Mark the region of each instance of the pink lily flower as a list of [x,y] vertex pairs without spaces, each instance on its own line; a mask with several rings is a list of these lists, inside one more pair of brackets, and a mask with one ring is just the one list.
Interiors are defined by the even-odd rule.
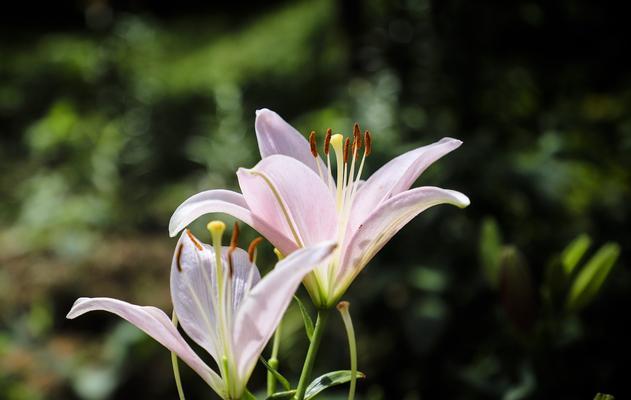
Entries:
[[[435,161],[460,146],[462,142],[456,139],[444,138],[435,143],[412,150],[393,159],[378,170],[365,181],[361,180],[365,158],[370,154],[372,145],[370,133],[365,132],[363,138],[356,123],[352,137],[345,140],[341,134],[332,135],[328,130],[324,147],[325,161],[319,156],[313,132],[308,141],[277,114],[267,109],[257,110],[255,126],[259,148],[262,159],[253,169],[240,168],[236,173],[242,193],[225,190],[208,190],[192,196],[179,206],[171,218],[169,229],[172,237],[202,214],[220,212],[230,214],[257,230],[283,253],[288,254],[300,248],[326,240],[333,240],[340,244],[330,261],[319,266],[305,278],[304,284],[316,306],[329,307],[334,306],[358,274],[382,247],[404,226],[418,214],[432,206],[447,203],[463,208],[469,205],[469,198],[460,192],[430,186],[410,188],[421,173]],[[331,153],[335,153],[337,179],[332,178]]]
[[235,246],[221,247],[221,239],[213,241],[214,247],[199,241],[187,230],[179,239],[173,259],[171,270],[171,293],[175,312],[183,329],[191,339],[208,352],[216,361],[220,374],[211,369],[191,348],[167,315],[159,308],[134,305],[120,300],[109,298],[78,298],[66,318],[73,319],[90,311],[101,310],[116,314],[139,328],[174,353],[204,379],[211,388],[223,399],[240,399],[244,394],[249,377],[260,355],[280,321],[301,281],[317,265],[325,261],[335,248],[333,243],[323,243],[297,251],[278,263],[275,269],[262,279],[251,255]]

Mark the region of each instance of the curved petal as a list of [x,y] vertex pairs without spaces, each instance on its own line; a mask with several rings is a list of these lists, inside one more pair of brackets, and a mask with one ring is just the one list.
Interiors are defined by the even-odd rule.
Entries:
[[[311,170],[295,159],[281,155],[274,155],[261,160],[252,170],[240,169],[237,173],[239,183],[247,203],[256,221],[261,220],[269,225],[277,227],[285,235],[293,238],[298,247],[306,246],[334,238],[337,227],[337,218],[334,198],[323,181]],[[292,252],[279,248],[285,255]]]
[[[219,334],[217,315],[218,300],[217,283],[217,269],[214,249],[210,246],[199,241],[187,230],[180,236],[173,259],[171,270],[171,294],[176,314],[183,329],[194,341],[209,352],[217,362],[221,362],[222,346]],[[260,279],[259,271],[254,264],[250,263],[246,252],[239,248],[235,249],[232,255],[232,273],[228,273],[227,252],[229,247],[223,247],[222,252],[222,267],[224,271],[224,277],[231,277],[232,303],[229,315],[235,315],[238,307],[250,286],[257,283]]]
[[243,302],[237,313],[233,335],[233,343],[239,376],[246,381],[255,365],[258,358],[279,323],[302,279],[315,267],[325,261],[335,249],[336,245],[332,242],[325,242],[314,246],[297,250],[283,260],[255,286]]
[[[288,156],[294,158],[309,167],[317,174],[319,174],[316,162],[316,158],[311,154],[309,142],[294,128],[275,112],[265,108],[256,111],[255,129],[260,152],[262,159],[272,155],[279,154]],[[327,171],[326,166],[318,155],[317,161],[323,174]]]
[[455,205],[462,208],[468,206],[470,202],[467,196],[459,192],[440,188],[427,186],[413,189],[399,194],[389,199],[372,212],[358,228],[354,234],[344,246],[341,267],[339,271],[337,281],[339,282],[337,292],[344,291],[350,282],[383,246],[404,226],[418,214],[432,206],[445,203]]
[[111,312],[128,321],[143,331],[171,351],[175,353],[196,372],[220,395],[223,391],[223,383],[220,377],[198,357],[180,334],[167,315],[158,308],[134,305],[120,300],[109,298],[78,298],[67,315],[68,319],[73,319],[91,311],[99,310]]
[[349,227],[352,233],[376,207],[388,199],[410,188],[419,176],[434,162],[457,148],[463,143],[459,140],[450,138],[444,138],[435,143],[412,150],[391,160],[374,173],[357,192],[353,206],[351,220]]
[[253,217],[242,194],[233,191],[225,190],[208,190],[191,196],[180,205],[173,214],[169,223],[169,227],[170,237],[174,236],[197,218],[205,214],[212,213],[226,213],[242,221],[258,231],[277,247],[282,250],[289,252],[294,250],[296,246],[294,245],[292,240],[285,236],[271,225]]
[[228,214],[238,219],[251,226],[252,222],[251,214],[243,197],[240,193],[227,190],[210,190],[201,192],[190,197],[186,200],[176,209],[169,222],[169,231],[171,238],[196,219],[205,214],[218,212]]

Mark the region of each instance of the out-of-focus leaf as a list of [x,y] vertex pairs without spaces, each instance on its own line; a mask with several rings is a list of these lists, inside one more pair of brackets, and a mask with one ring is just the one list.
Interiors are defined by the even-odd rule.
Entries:
[[274,368],[263,358],[265,357],[260,356],[259,359],[269,372],[271,372],[274,376],[281,384],[285,389],[285,390],[289,390],[291,387],[288,380]]
[[615,397],[611,395],[607,394],[598,393],[595,397],[594,400],[615,400]]
[[618,244],[614,243],[608,243],[600,248],[581,270],[573,283],[567,298],[566,305],[567,309],[571,311],[577,311],[590,303],[598,293],[612,269],[619,255],[620,249]]
[[[351,370],[340,370],[327,373],[317,378],[310,383],[306,390],[305,399],[307,400],[315,398],[318,394],[330,387],[345,383],[351,380]],[[365,374],[357,370],[356,375],[357,378],[364,378]]]
[[506,246],[501,253],[499,265],[499,283],[503,307],[510,321],[518,328],[523,331],[527,330],[531,327],[534,320],[534,308],[535,308],[531,274],[529,269],[523,257],[517,248],[513,246]]
[[561,255],[561,259],[565,274],[569,276],[574,270],[585,253],[589,248],[591,244],[591,238],[586,234],[581,234],[570,243],[563,251]]
[[489,217],[484,219],[481,227],[479,248],[480,256],[480,262],[488,282],[493,288],[497,288],[499,281],[498,273],[499,269],[499,262],[502,244],[501,235],[495,219]]
[[308,312],[306,308],[300,299],[296,296],[294,296],[294,298],[298,304],[299,307],[303,318],[306,333],[309,340],[311,341],[313,335],[314,327],[313,321]]

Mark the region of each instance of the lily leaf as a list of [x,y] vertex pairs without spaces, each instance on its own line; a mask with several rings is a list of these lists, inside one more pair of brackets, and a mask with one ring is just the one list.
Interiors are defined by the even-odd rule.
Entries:
[[566,307],[572,311],[576,311],[587,305],[592,301],[599,291],[613,267],[620,253],[620,248],[618,244],[614,243],[608,243],[601,247],[597,252],[587,263],[578,274],[570,290],[566,303]]
[[274,376],[281,384],[287,391],[290,390],[291,387],[288,380],[282,375],[274,368],[261,356],[260,355],[259,359],[264,366],[265,366],[267,370],[271,372]]
[[487,280],[492,288],[497,288],[499,283],[499,264],[502,245],[502,241],[500,232],[496,222],[494,219],[489,217],[484,219],[481,227],[480,234],[479,253],[480,251],[480,262]]
[[585,253],[591,245],[591,238],[586,234],[581,234],[572,241],[563,251],[561,255],[561,258],[565,273],[567,276],[571,275],[573,271]]
[[294,296],[294,298],[298,304],[299,307],[302,315],[305,327],[305,330],[308,338],[311,342],[313,334],[314,330],[314,326],[313,321],[308,312],[306,308],[300,299],[296,296]]
[[288,391],[278,392],[266,397],[266,400],[287,400],[292,399],[296,391],[297,390],[290,390]]
[[[351,370],[340,370],[327,373],[317,378],[309,384],[306,390],[305,400],[313,399],[320,393],[329,387],[334,386],[348,382],[351,380]],[[356,378],[365,378],[365,374],[359,371],[356,371]]]

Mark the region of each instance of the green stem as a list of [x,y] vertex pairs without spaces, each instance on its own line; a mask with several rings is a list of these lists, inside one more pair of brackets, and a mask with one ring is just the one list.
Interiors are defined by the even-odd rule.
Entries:
[[[275,370],[278,370],[278,355],[280,344],[282,324],[282,320],[278,326],[274,335],[272,351],[272,354],[268,362]],[[276,389],[276,379],[271,371],[267,371],[267,391],[268,397],[275,393]]]
[[[171,352],[171,358],[173,371],[176,384],[179,397],[180,400],[185,400],[185,398],[181,381],[177,356],[175,352]],[[172,322],[177,330],[178,322],[177,317],[174,310],[172,317]]]
[[310,344],[304,364],[294,399],[295,400],[303,400],[313,367],[318,349],[323,335],[325,326],[331,309],[320,309],[318,312],[317,318]]
[[337,307],[342,317],[348,337],[351,369],[351,376],[348,400],[354,400],[355,390],[356,390],[357,368],[357,350],[355,334],[353,325],[349,310],[350,304],[345,301],[341,301]]

